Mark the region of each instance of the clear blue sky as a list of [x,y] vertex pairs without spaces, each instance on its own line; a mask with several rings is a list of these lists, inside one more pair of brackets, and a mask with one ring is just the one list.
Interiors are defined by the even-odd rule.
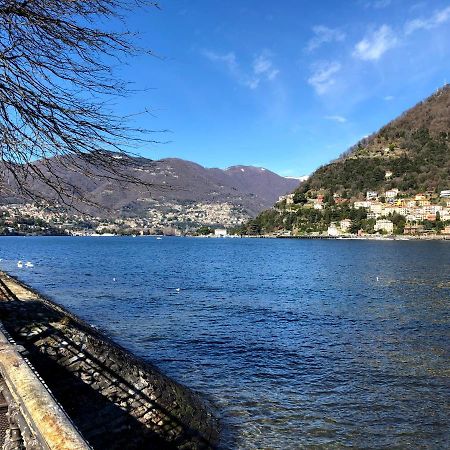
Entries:
[[121,76],[136,83],[137,88],[151,88],[118,104],[119,112],[126,114],[149,108],[155,115],[138,118],[138,122],[152,129],[169,129],[170,133],[154,136],[171,142],[139,150],[143,155],[154,159],[171,156],[192,160],[208,167],[225,167],[238,164],[263,166],[283,175],[298,176],[310,173],[319,166],[333,159],[357,141],[427,96],[450,79],[450,1],[370,0],[327,1],[293,0],[160,0],[161,10],[135,11],[127,16],[130,28],[141,33],[141,45],[150,48],[162,58],[137,57],[121,72]]

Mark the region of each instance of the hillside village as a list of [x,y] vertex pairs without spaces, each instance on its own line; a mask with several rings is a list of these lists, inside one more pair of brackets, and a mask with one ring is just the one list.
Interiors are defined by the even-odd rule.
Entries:
[[432,236],[450,236],[450,85],[446,84],[431,95],[370,135],[362,139],[336,159],[320,167],[291,194],[280,197],[274,207],[263,212],[236,231],[245,235],[259,235],[340,237],[389,235]]
[[367,234],[403,234],[408,235],[439,234],[450,235],[450,190],[444,190],[437,194],[433,192],[419,193],[413,196],[403,194],[397,189],[391,189],[381,193],[374,191],[367,191],[364,200],[351,201],[336,194],[327,199],[325,195],[319,193],[315,198],[306,199],[306,203],[298,202],[299,198],[295,193],[280,197],[275,209],[281,214],[297,213],[302,209],[318,211],[322,215],[331,210],[331,215],[337,216],[340,212],[343,217],[335,221],[331,221],[325,229],[322,221],[315,221],[320,224],[313,230],[306,230],[294,226],[291,230],[283,231],[285,235],[298,235],[307,232],[331,236],[336,236],[354,234],[361,236]]
[[243,209],[228,203],[189,203],[184,205],[167,202],[159,207],[149,209],[146,217],[126,217],[112,218],[96,217],[81,213],[69,213],[66,208],[62,207],[46,205],[42,206],[30,203],[26,204],[16,204],[0,206],[0,235],[75,235],[79,236],[98,235],[149,235],[162,234],[169,235],[196,234],[198,229],[205,226],[215,228],[230,228],[238,226],[251,218]]

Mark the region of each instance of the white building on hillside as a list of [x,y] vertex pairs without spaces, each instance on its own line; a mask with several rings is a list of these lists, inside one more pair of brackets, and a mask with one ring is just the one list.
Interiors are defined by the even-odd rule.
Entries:
[[393,232],[393,225],[392,221],[386,219],[382,219],[376,221],[374,228],[375,231],[384,231],[388,233],[388,234],[392,234]]
[[399,192],[399,190],[397,189],[392,189],[385,192],[385,198],[388,199],[395,199],[397,196]]
[[279,197],[278,200],[278,202],[285,201],[287,206],[294,203],[294,193],[290,193],[292,194],[287,194]]
[[371,206],[371,202],[369,201],[357,201],[355,202],[354,203],[354,207],[355,209],[364,208],[369,208]]
[[382,215],[383,214],[384,206],[382,203],[376,202],[372,202],[369,207],[370,212],[380,215]]

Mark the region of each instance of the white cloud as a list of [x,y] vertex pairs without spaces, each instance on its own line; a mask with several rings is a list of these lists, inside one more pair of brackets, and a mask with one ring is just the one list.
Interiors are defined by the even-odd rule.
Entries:
[[338,115],[332,115],[328,116],[325,116],[325,119],[333,121],[340,123],[344,123],[348,121],[347,120],[345,117]]
[[242,80],[242,84],[251,89],[252,90],[256,89],[259,85],[260,83],[260,79],[256,78],[253,78]]
[[360,41],[356,45],[353,54],[354,57],[364,60],[369,60],[376,61],[387,51],[397,45],[398,39],[392,30],[388,25],[382,25],[382,26]]
[[405,35],[409,35],[419,30],[429,30],[437,27],[449,21],[450,21],[450,6],[443,9],[435,12],[431,17],[427,18],[420,18],[409,21],[405,24]]
[[238,70],[238,66],[235,55],[232,51],[226,54],[219,54],[209,50],[205,50],[201,53],[208,59],[213,62],[223,63],[227,68],[231,72],[235,72]]
[[390,101],[394,100],[395,97],[391,95],[388,95],[382,98],[386,101]]
[[315,90],[317,94],[322,95],[326,93],[335,83],[334,75],[341,70],[341,64],[337,62],[329,62],[323,61],[317,63],[312,66],[313,73],[308,80],[308,82]]
[[266,51],[265,53],[261,54],[254,59],[253,64],[253,69],[254,75],[258,76],[262,76],[269,80],[274,80],[279,73],[278,69],[274,67],[273,63],[269,57],[269,53],[268,55]]
[[209,50],[205,50],[201,53],[212,62],[217,63],[224,66],[233,78],[238,81],[238,83],[253,90],[257,88],[263,80],[272,81],[276,78],[280,71],[274,65],[267,51],[262,52],[254,58],[251,68],[247,70],[243,69],[241,64],[237,60],[235,53],[231,52],[224,54],[220,54]]
[[322,25],[317,26],[313,27],[314,36],[309,41],[306,48],[307,51],[311,52],[318,48],[322,45],[327,43],[336,42],[342,42],[346,37],[345,33],[338,29],[333,29]]

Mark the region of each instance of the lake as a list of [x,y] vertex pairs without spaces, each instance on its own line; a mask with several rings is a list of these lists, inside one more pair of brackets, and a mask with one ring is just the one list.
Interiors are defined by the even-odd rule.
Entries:
[[[224,428],[222,447],[226,449],[284,449],[309,448],[445,448],[450,440],[449,416],[450,378],[450,242],[372,241],[269,239],[221,239],[133,237],[2,237],[0,241],[0,268],[19,278],[99,328],[131,351],[155,364],[164,372],[209,400],[220,415]],[[31,261],[35,267],[18,269],[17,260]]]

